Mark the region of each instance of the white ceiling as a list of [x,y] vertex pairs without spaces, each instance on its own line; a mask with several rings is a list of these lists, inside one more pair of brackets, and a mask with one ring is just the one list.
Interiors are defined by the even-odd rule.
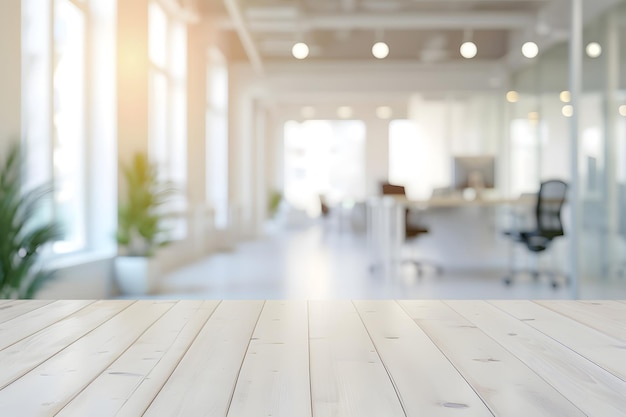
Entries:
[[[381,103],[401,109],[411,94],[417,91],[424,93],[491,91],[506,88],[515,70],[534,61],[522,57],[521,46],[527,40],[535,41],[540,47],[540,53],[569,38],[570,0],[197,0],[210,28],[218,30],[231,66],[230,73],[238,89],[247,91],[271,106],[296,111],[299,106],[366,105],[375,106]],[[590,22],[610,7],[626,0],[583,0],[583,21]],[[301,62],[291,55],[291,48],[296,41],[305,41],[310,45],[311,55]],[[461,57],[458,49],[465,38],[477,43],[478,55],[470,60]],[[386,59],[378,60],[371,53],[372,43],[382,39],[389,45],[390,53]]]
[[[478,45],[478,53],[475,60],[510,61],[512,55],[520,55],[519,48],[524,40],[533,40],[548,45],[567,38],[569,21],[568,16],[569,0],[203,0],[204,11],[225,36],[230,47],[230,59],[234,61],[250,59],[254,66],[261,67],[265,64],[292,60],[291,47],[296,41],[305,41],[310,47],[309,61],[352,61],[375,60],[371,53],[371,44],[382,39],[390,46],[390,53],[386,60],[426,63],[458,62],[464,60],[459,53],[459,46],[465,40],[472,40]],[[617,0],[586,0],[585,5],[585,16],[592,16]]]

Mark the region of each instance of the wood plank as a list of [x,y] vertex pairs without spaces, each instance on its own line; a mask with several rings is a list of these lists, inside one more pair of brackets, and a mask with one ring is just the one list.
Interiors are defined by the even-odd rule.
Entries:
[[310,301],[309,308],[311,393],[313,413],[314,417],[328,417],[357,416],[362,417],[377,416],[393,417],[405,415],[393,385],[357,312],[352,303],[348,301]]
[[607,417],[623,417],[626,403],[626,382],[625,382],[542,333],[528,326],[523,322],[482,301],[448,301],[447,304],[512,353],[573,403],[587,415],[599,415]]
[[244,360],[228,413],[232,417],[254,417],[259,415],[276,417],[311,416],[308,338],[308,314],[307,303],[303,301],[267,301],[263,309]]
[[117,302],[117,303],[101,301],[95,303],[40,331],[11,345],[0,352],[0,390],[6,386],[32,370],[74,342],[130,305],[132,301]]
[[15,318],[0,324],[0,350],[4,349],[24,338],[31,335],[72,314],[94,302],[95,301],[77,300],[69,301],[56,301],[52,303],[28,312]]
[[605,302],[596,301],[590,302],[568,302],[567,301],[535,301],[539,304],[543,306],[575,320],[608,335],[619,339],[626,342],[626,306],[620,303],[607,301]]
[[553,387],[546,382],[516,357],[462,316],[440,301],[399,301],[401,305],[428,335],[447,357],[481,397],[495,416],[515,416],[552,417],[556,416],[583,417],[583,413]]
[[392,301],[355,301],[354,303],[398,392],[407,416],[457,416],[462,415],[481,416],[492,416],[492,414],[479,397],[432,341],[401,308],[398,304]]
[[227,412],[245,353],[255,326],[264,303],[260,301],[223,301],[215,311],[198,335],[176,369],[146,412],[143,416],[225,416]]
[[[87,330],[93,330],[52,357],[19,379],[0,391],[0,416],[27,416],[32,417],[53,415],[59,411],[89,383],[94,379],[127,349],[149,326],[174,305],[174,302],[138,301],[96,328],[90,326]],[[100,309],[104,309],[109,305],[117,305],[121,303],[109,301]],[[86,329],[85,324],[78,321],[74,325]],[[57,333],[48,335],[49,338],[62,337]]]
[[64,408],[56,416],[88,416],[92,417],[120,415],[139,416],[143,414],[150,404],[212,313],[219,303],[218,301],[181,301],[168,311],[141,336],[138,340]]
[[2,323],[20,316],[21,315],[29,312],[44,306],[53,302],[53,300],[15,300],[11,302],[4,305],[0,305],[0,323]]
[[530,301],[518,300],[514,301],[490,301],[490,303],[525,323],[529,326],[538,330],[622,379],[626,382],[626,343],[600,332],[581,323]]

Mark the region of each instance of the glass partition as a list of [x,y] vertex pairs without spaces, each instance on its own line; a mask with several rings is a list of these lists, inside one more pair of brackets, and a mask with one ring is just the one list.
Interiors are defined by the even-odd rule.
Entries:
[[[579,287],[571,293],[583,298],[623,298],[626,294],[626,219],[626,133],[626,75],[623,70],[626,60],[626,2],[622,1],[603,15],[585,23],[583,37],[582,89],[578,102],[578,172],[575,178],[571,178],[570,139],[570,119],[574,114],[568,89],[569,77],[569,46],[567,41],[554,45],[529,66],[518,71],[513,78],[512,87],[516,92],[515,100],[509,104],[510,142],[510,185],[512,194],[537,189],[541,181],[555,178],[578,183],[578,201],[568,201],[564,214],[566,230],[577,231],[580,258],[578,264]],[[567,239],[560,239],[554,266],[565,271],[569,268],[567,247],[571,242]],[[568,210],[574,203],[578,206],[579,218],[575,225],[571,221]]]

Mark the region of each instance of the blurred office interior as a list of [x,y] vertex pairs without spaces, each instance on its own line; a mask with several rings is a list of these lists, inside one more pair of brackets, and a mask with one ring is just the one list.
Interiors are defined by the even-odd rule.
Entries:
[[[0,151],[4,153],[12,141],[20,141],[24,162],[24,187],[50,182],[55,187],[47,215],[63,225],[64,235],[44,252],[43,264],[59,273],[38,292],[37,298],[112,298],[121,296],[114,274],[118,204],[126,189],[121,171],[137,153],[145,153],[158,168],[158,177],[171,181],[180,192],[164,206],[169,243],[156,254],[162,275],[150,296],[185,298],[625,298],[626,282],[626,0],[429,1],[425,0],[3,0],[0,5]],[[539,256],[504,234],[507,230],[532,225],[537,194],[543,181],[564,180],[569,188],[562,212],[563,236],[555,237]],[[534,267],[553,269],[565,278],[557,284],[522,273],[508,285],[502,281],[511,268]],[[427,233],[405,241],[402,223],[411,219],[428,227]],[[404,187],[405,196],[383,198],[381,185],[385,182]],[[423,272],[413,264],[395,261],[425,259]]]

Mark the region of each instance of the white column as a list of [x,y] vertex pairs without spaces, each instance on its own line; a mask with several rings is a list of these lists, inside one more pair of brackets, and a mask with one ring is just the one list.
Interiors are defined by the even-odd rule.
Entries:
[[571,96],[571,103],[574,110],[573,115],[570,119],[570,166],[571,178],[569,186],[569,203],[571,220],[569,234],[569,259],[570,263],[569,272],[571,280],[570,291],[571,298],[577,299],[579,295],[579,273],[580,269],[579,252],[579,234],[581,227],[579,202],[579,168],[578,164],[579,150],[579,105],[582,86],[582,52],[583,48],[582,35],[583,28],[582,23],[582,0],[571,0],[571,12],[569,71],[570,76],[569,83],[569,89]]
[[21,139],[21,0],[3,0],[0,4],[0,50],[2,54],[2,62],[0,69],[0,154],[4,154],[7,144],[13,141]]
[[187,35],[187,165],[188,233],[196,256],[200,256],[206,253],[210,246],[209,241],[213,229],[212,219],[207,209],[207,142],[206,129],[208,42],[210,36],[204,23],[188,24]]
[[[123,164],[128,163],[136,152],[148,152],[148,144],[149,118],[148,93],[149,82],[148,31],[148,0],[134,0],[132,1],[119,1],[117,8],[117,109],[118,161]],[[119,193],[124,186],[124,181],[118,181]]]
[[265,169],[266,147],[265,149],[267,126],[267,111],[262,105],[258,105],[256,109],[256,115],[254,145],[255,152],[254,159],[254,173],[253,182],[254,180],[255,197],[253,203],[253,218],[255,233],[257,237],[262,234],[264,222],[267,216],[267,196],[269,191],[266,186]]
[[366,159],[365,163],[366,181],[366,194],[369,196],[380,194],[379,183],[388,179],[389,171],[389,120],[371,119],[367,121],[366,130]]

